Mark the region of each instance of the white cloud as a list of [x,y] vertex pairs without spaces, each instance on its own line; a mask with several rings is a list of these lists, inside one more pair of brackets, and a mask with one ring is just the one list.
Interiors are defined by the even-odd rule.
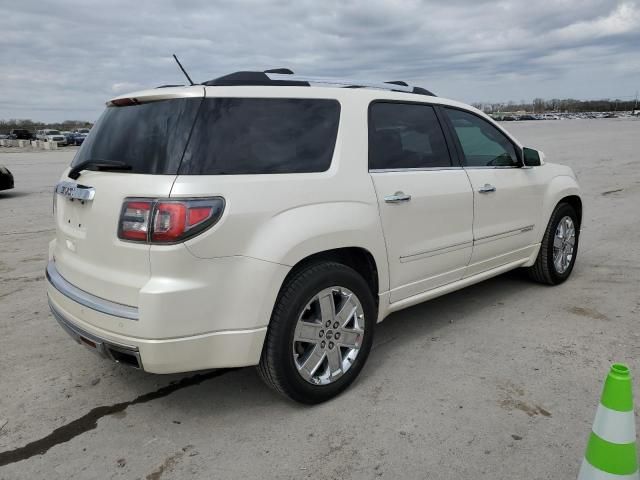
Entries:
[[640,27],[640,10],[636,4],[631,2],[626,2],[617,6],[617,8],[608,15],[589,21],[583,21],[572,24],[558,30],[556,33],[559,38],[574,41],[610,36],[621,35],[634,32],[637,34]]
[[237,70],[260,69],[288,66],[298,73],[384,80],[402,79],[419,84],[437,93],[467,101],[573,96],[595,97],[633,94],[637,87],[637,66],[640,62],[640,1],[592,0],[331,0],[237,0],[233,2],[205,0],[157,0],[86,2],[42,0],[38,2],[19,2],[4,11],[0,48],[0,118],[31,117],[42,119],[96,118],[107,99],[123,92],[170,83],[184,83],[184,79],[170,56],[176,52],[194,80],[203,81]]
[[112,92],[117,93],[122,93],[135,90],[142,88],[142,87],[139,83],[127,82],[116,82],[111,87]]

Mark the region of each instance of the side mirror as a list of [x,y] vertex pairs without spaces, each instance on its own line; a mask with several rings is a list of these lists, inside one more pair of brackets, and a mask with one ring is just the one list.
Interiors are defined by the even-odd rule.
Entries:
[[535,166],[539,166],[542,164],[541,160],[541,156],[540,152],[532,148],[524,147],[523,150],[524,162],[524,166],[531,167]]

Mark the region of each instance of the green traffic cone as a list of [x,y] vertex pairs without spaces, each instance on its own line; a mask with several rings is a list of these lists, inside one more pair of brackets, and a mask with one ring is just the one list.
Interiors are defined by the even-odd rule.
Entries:
[[607,376],[582,465],[577,480],[640,480],[638,472],[632,386],[631,375],[628,366],[621,364],[613,364]]

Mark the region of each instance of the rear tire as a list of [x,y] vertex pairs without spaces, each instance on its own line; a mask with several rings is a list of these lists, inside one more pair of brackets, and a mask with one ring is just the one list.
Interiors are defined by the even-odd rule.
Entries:
[[567,203],[560,203],[553,212],[546,229],[535,264],[527,269],[530,278],[540,283],[551,285],[556,285],[564,282],[570,275],[574,266],[578,250],[580,227],[579,219],[574,208]]
[[[361,275],[353,269],[340,263],[329,261],[307,265],[291,275],[283,285],[276,301],[263,349],[258,371],[265,383],[279,393],[301,403],[314,404],[331,399],[346,389],[355,379],[363,367],[371,348],[377,313],[376,303],[367,283]],[[336,312],[331,318],[327,312]]]

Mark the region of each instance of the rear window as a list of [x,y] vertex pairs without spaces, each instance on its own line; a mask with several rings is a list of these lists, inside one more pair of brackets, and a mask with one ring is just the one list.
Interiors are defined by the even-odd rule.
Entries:
[[159,101],[123,107],[108,107],[96,123],[73,161],[72,166],[86,160],[99,161],[120,161],[132,166],[130,173],[159,174],[175,174],[178,170],[202,98],[183,98]]
[[340,106],[336,100],[321,99],[241,98],[213,98],[204,100],[180,169],[179,174],[221,175],[226,174],[266,174],[320,172],[329,169],[334,150],[339,122]]

